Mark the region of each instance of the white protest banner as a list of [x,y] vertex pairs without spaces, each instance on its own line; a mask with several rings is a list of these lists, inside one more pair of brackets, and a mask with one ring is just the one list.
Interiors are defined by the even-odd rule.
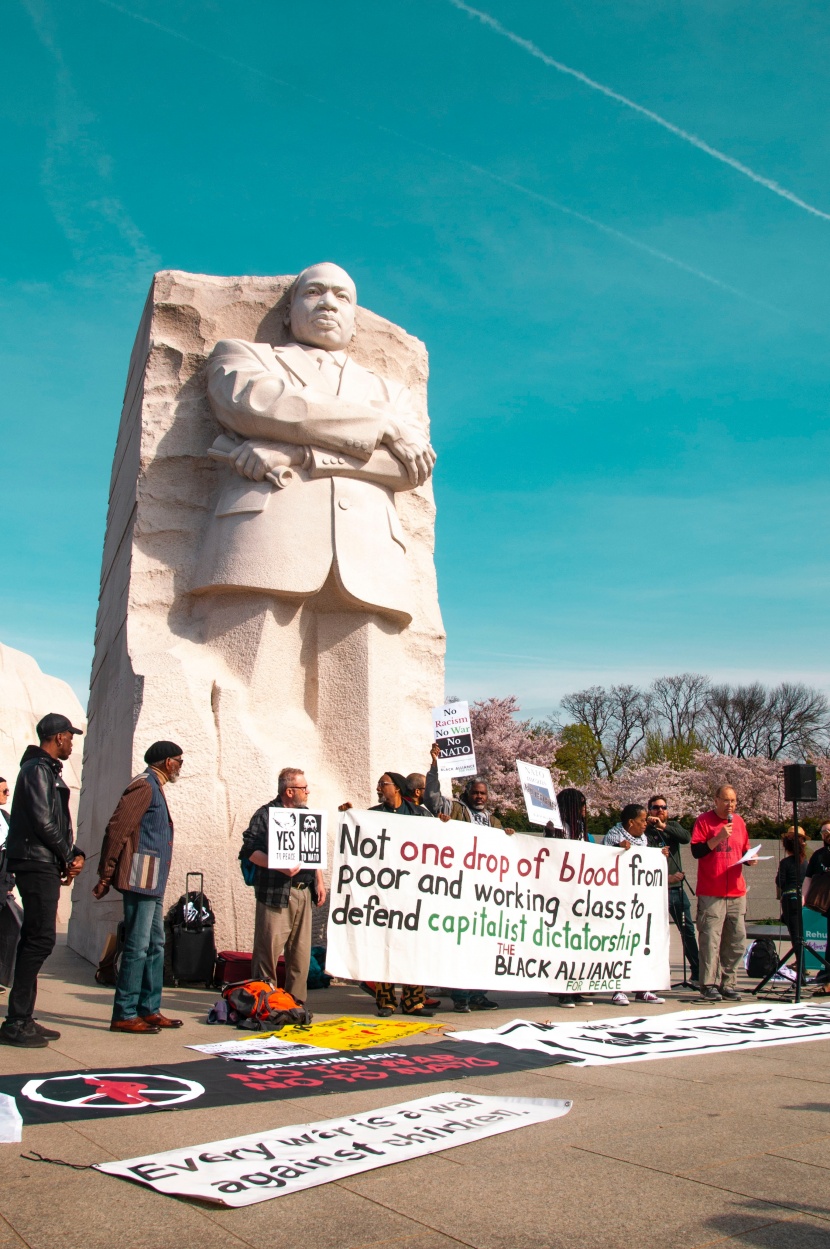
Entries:
[[145,1184],[167,1195],[185,1196],[235,1207],[246,1206],[384,1166],[566,1115],[573,1103],[561,1100],[481,1096],[447,1092],[351,1116],[285,1127],[115,1162],[96,1164],[98,1170]]
[[432,708],[434,741],[439,745],[441,752],[437,762],[439,777],[445,778],[471,776],[477,772],[468,701],[459,701]]
[[239,1061],[280,1060],[290,1057],[312,1057],[339,1052],[333,1049],[283,1040],[276,1037],[258,1038],[254,1036],[247,1040],[224,1041],[210,1044],[190,1045],[186,1047],[209,1055]]
[[501,1044],[516,1049],[547,1053],[577,1065],[587,1066],[714,1053],[830,1038],[830,1007],[790,1003],[753,1005],[706,1011],[695,1010],[642,1016],[629,1016],[581,1024],[544,1024],[517,1019],[497,1029],[448,1033],[454,1040]]
[[297,866],[309,869],[325,868],[327,841],[326,830],[327,816],[325,812],[316,812],[300,809],[269,807],[268,847],[268,868],[277,870]]
[[628,849],[525,835],[507,836],[502,830],[479,825],[349,810],[340,818],[333,864],[326,964],[329,974],[349,979],[419,984],[447,984],[460,988],[569,992],[660,989],[669,986],[668,927],[666,860],[658,849]]
[[562,821],[557,802],[552,777],[549,769],[541,766],[517,760],[516,765],[529,820],[544,827],[551,821],[557,829],[562,829]]

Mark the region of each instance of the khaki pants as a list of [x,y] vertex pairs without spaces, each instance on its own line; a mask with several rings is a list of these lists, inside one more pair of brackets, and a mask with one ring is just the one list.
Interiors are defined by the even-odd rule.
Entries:
[[256,901],[254,942],[252,960],[252,977],[277,985],[277,962],[284,952],[286,974],[285,989],[301,1002],[305,1002],[311,950],[312,902],[310,889],[291,887],[288,907],[279,910]]
[[699,895],[697,901],[697,915],[696,924],[699,936],[700,976],[700,988],[712,986],[735,989],[738,965],[744,953],[746,944],[745,914],[746,910],[746,895],[728,898]]

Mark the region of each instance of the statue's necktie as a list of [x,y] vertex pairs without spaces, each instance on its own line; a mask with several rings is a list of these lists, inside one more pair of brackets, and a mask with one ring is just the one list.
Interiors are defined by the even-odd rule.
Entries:
[[329,352],[325,351],[321,351],[315,357],[322,377],[335,392],[338,390],[341,376],[341,368]]

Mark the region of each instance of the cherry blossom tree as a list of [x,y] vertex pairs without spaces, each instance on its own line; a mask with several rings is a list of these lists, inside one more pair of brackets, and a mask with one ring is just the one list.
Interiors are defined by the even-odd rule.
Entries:
[[554,767],[553,760],[560,743],[558,737],[547,728],[534,725],[532,721],[520,719],[520,708],[515,695],[504,698],[492,697],[478,701],[471,706],[471,722],[478,769],[487,779],[492,805],[500,810],[522,809],[523,802],[516,766],[517,759],[551,768],[556,786],[560,788],[565,784]]

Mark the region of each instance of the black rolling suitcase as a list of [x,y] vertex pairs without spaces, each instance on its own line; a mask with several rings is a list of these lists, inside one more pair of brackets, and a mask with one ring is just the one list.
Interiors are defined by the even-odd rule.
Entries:
[[[186,874],[185,893],[174,906],[170,915],[171,959],[172,984],[202,983],[209,988],[213,981],[216,953],[214,930],[215,918],[209,902],[204,893],[202,873],[194,872]],[[191,876],[199,879],[199,889],[191,892],[188,887]]]

